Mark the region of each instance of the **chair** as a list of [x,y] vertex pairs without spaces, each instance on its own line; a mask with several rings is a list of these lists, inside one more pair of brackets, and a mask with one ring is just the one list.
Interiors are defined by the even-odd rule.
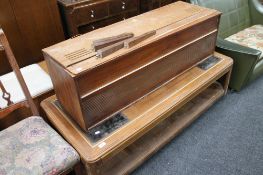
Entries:
[[[46,65],[44,61],[41,62],[36,64],[32,64],[24,67],[20,69],[21,72],[26,83],[28,89],[38,109],[40,109],[40,102],[44,99],[54,94],[52,82],[47,70]],[[19,83],[14,72],[11,72],[0,76],[0,80],[5,86],[6,91],[12,94],[11,99],[12,103],[17,103],[25,100],[25,96]],[[0,108],[4,108],[7,107],[7,102],[3,99],[0,98]],[[20,109],[18,113],[23,113],[24,109]],[[2,95],[0,91],[0,96]],[[13,114],[11,114],[12,116],[13,118]],[[7,116],[10,117],[10,115]]]
[[220,23],[219,27],[219,31],[216,50],[228,56],[233,58],[234,62],[233,70],[229,86],[233,89],[237,91],[241,90],[245,86],[260,76],[263,72],[263,5],[259,0],[190,0],[191,3],[206,7],[215,9],[223,12]]
[[33,116],[25,119],[1,131],[0,132],[0,175],[13,175],[20,174],[24,175],[55,174],[60,174],[65,173],[72,169],[79,161],[79,156],[77,152],[58,134],[40,117],[36,106],[31,96],[17,63],[6,37],[2,29],[0,29],[0,41],[1,49],[4,49],[10,64],[17,78],[25,96],[25,100],[15,103],[11,99],[12,94],[9,93],[2,82],[0,80],[0,87],[2,94],[2,98],[7,101],[7,106],[0,109],[0,118],[8,114],[13,111],[25,106],[31,109]]

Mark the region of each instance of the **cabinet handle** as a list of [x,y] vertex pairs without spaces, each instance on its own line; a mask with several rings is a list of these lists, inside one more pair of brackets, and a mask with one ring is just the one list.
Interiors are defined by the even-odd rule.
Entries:
[[75,38],[79,36],[81,36],[81,34],[77,34],[73,36],[72,35],[71,39]]
[[95,11],[91,10],[91,17],[94,18],[94,12]]
[[4,49],[3,45],[0,44],[0,51],[4,51]]
[[123,11],[126,7],[125,5],[127,4],[123,1],[122,2],[122,7]]
[[92,25],[91,26],[91,27],[94,31],[95,27]]

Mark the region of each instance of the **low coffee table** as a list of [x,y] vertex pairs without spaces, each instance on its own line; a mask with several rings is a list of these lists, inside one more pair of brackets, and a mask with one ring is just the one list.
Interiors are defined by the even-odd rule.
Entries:
[[83,166],[82,174],[89,174],[94,175],[103,174],[108,175],[127,174],[132,171],[158,150],[171,140],[190,124],[227,92],[228,85],[233,63],[232,59],[223,55],[215,52],[214,54],[198,65],[186,71],[174,79],[122,111],[121,113],[127,120],[124,124],[109,134],[107,134],[97,140],[92,140],[61,108],[55,96],[53,96],[43,101],[41,105],[50,121],[61,134],[80,154]]

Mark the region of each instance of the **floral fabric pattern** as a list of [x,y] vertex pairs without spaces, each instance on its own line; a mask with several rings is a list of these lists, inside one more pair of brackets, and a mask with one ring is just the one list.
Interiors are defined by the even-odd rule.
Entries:
[[263,25],[255,25],[253,26],[248,28],[233,35],[225,39],[231,42],[235,43],[248,47],[258,50],[262,51],[261,58],[263,58]]
[[80,159],[78,153],[58,134],[40,117],[29,117],[10,127],[0,132],[0,175],[52,175],[59,174],[73,167]]

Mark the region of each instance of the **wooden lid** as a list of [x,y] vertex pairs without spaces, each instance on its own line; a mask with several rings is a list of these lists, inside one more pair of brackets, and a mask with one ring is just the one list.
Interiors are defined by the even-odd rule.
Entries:
[[[77,75],[101,65],[126,54],[147,44],[160,39],[183,29],[191,26],[195,23],[200,22],[212,17],[221,14],[216,11],[179,1],[149,12],[111,25],[88,33],[72,39],[67,40],[42,50],[43,52],[56,61],[72,74],[72,76]],[[98,39],[118,35],[122,33],[132,32],[136,36],[137,36],[155,29],[157,34],[129,49],[122,49],[112,54],[101,59],[95,56],[88,59],[86,58],[96,54],[96,53],[92,51],[91,46],[92,41]],[[79,62],[80,60],[84,61]]]

